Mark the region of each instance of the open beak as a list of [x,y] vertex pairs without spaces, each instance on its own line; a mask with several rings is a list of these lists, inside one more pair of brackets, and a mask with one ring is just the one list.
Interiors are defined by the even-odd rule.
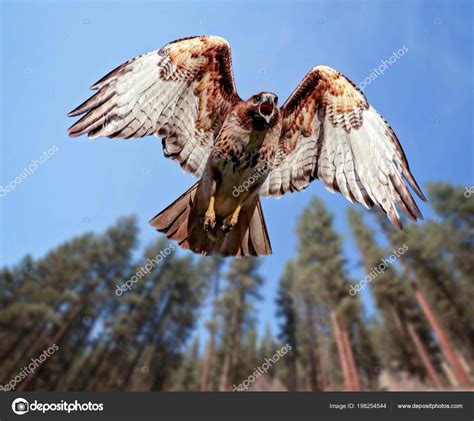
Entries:
[[274,107],[272,102],[270,101],[265,101],[260,105],[259,110],[260,115],[264,118],[267,123],[268,124],[273,116],[274,112]]

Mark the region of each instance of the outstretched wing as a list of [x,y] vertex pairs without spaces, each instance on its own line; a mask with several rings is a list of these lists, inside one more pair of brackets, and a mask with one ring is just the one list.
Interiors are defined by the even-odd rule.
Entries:
[[412,175],[404,152],[394,132],[382,117],[370,106],[365,97],[352,82],[335,70],[326,66],[317,66],[310,71],[282,107],[283,117],[283,129],[276,158],[268,177],[260,190],[260,194],[279,196],[288,192],[300,191],[308,186],[313,179],[320,178],[331,192],[338,191],[351,201],[357,201],[369,209],[375,204],[380,206],[395,226],[402,227],[396,205],[410,218],[416,220],[422,216],[405,183],[404,178],[422,200],[426,200]]
[[166,156],[178,161],[185,170],[197,176],[201,175],[216,136],[228,112],[234,103],[240,100],[237,94],[233,77],[229,44],[224,39],[214,36],[200,36],[180,40],[167,44],[162,48],[127,61],[108,74],[90,88],[99,90],[96,94],[72,111],[68,116],[76,116],[86,113],[82,118],[69,128],[69,134],[74,137],[87,133],[90,138],[105,136],[113,138],[137,138],[153,134],[163,138],[163,147]]

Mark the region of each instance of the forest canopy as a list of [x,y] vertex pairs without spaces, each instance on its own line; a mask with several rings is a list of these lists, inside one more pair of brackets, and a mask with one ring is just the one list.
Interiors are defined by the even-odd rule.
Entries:
[[[474,293],[472,249],[474,244],[474,199],[465,196],[462,188],[439,183],[428,186],[428,197],[435,216],[419,224],[407,224],[403,232],[392,229],[381,214],[374,212],[364,216],[355,206],[347,211],[350,233],[336,232],[331,214],[321,199],[313,198],[296,223],[297,247],[279,279],[265,279],[258,269],[262,261],[257,258],[225,259],[219,256],[201,257],[177,251],[177,246],[162,238],[142,249],[138,247],[140,234],[134,217],[122,218],[103,233],[87,233],[63,243],[36,260],[27,255],[17,264],[0,270],[0,390],[48,390],[63,391],[98,390],[172,391],[245,390],[406,390],[469,389],[473,387],[474,335]],[[279,284],[276,298],[278,331],[273,333],[267,325],[263,335],[258,335],[257,309],[263,284],[268,282]],[[354,279],[342,250],[346,240],[356,245],[360,264],[367,276],[363,280]],[[368,315],[361,294],[362,290],[370,291],[375,307],[373,314]],[[203,319],[206,333],[196,327]]]

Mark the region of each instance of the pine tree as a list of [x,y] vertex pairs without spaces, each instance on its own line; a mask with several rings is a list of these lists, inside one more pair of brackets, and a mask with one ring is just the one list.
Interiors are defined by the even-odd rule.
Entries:
[[326,210],[323,202],[319,199],[313,199],[308,207],[301,216],[297,229],[299,239],[298,254],[296,262],[297,271],[295,288],[298,296],[299,317],[304,323],[307,334],[303,340],[307,361],[309,365],[309,385],[312,390],[320,390],[325,388],[321,355],[323,343],[321,326],[317,323],[318,319],[328,320],[332,327],[332,334],[336,343],[340,366],[342,370],[346,390],[360,390],[361,386],[359,373],[355,363],[352,340],[346,314],[342,317],[345,301],[349,299],[347,278],[344,268],[344,259],[342,253],[341,239],[332,228],[332,217]]
[[258,337],[256,325],[254,321],[251,321],[247,330],[247,334],[243,337],[242,351],[239,359],[238,378],[243,378],[247,377],[249,373],[253,372],[255,367],[261,364],[263,362],[261,349],[258,348]]
[[182,364],[175,374],[171,390],[178,391],[196,391],[199,389],[200,369],[201,364],[199,354],[199,340],[197,337],[193,340],[190,348],[183,358]]
[[[436,348],[426,333],[428,326],[424,323],[422,315],[411,295],[409,288],[402,281],[392,265],[392,255],[379,247],[375,241],[373,233],[364,223],[361,214],[354,209],[350,209],[348,213],[349,223],[363,259],[365,271],[371,279],[370,286],[373,292],[379,310],[386,326],[384,335],[391,345],[389,354],[381,350],[381,355],[385,355],[385,364],[389,367],[395,366],[411,373],[415,373],[423,379],[426,373],[430,378],[432,385],[437,388],[441,388],[443,383],[438,373],[439,357]],[[384,257],[390,254],[390,258]],[[424,370],[420,367],[424,366]]]
[[224,326],[223,337],[223,344],[225,351],[219,385],[219,390],[224,391],[232,390],[232,385],[237,381],[236,374],[239,361],[239,356],[242,344],[242,336],[248,328],[251,321],[252,301],[260,298],[258,291],[263,281],[258,272],[259,263],[258,259],[251,257],[232,260],[227,276],[227,284],[220,305],[221,325]]
[[206,349],[206,353],[202,372],[202,376],[200,384],[200,390],[205,391],[209,390],[209,373],[214,357],[216,342],[216,333],[218,325],[217,319],[218,301],[220,290],[220,285],[221,271],[224,260],[220,255],[212,255],[204,264],[206,265],[205,274],[208,278],[212,280],[213,288],[212,286],[213,291],[212,312],[211,319],[208,323],[207,326],[209,333],[209,340]]
[[295,306],[295,301],[293,297],[294,291],[295,273],[294,262],[288,261],[285,267],[284,273],[280,281],[277,299],[278,317],[283,320],[280,326],[280,331],[279,338],[283,344],[289,344],[291,349],[285,359],[286,369],[286,385],[289,391],[294,391],[298,390],[297,355],[298,350],[297,345],[297,326],[298,322],[297,315],[297,310]]
[[431,222],[423,226],[410,226],[401,232],[396,232],[379,217],[379,223],[393,246],[402,242],[408,244],[409,250],[400,260],[403,270],[404,277],[411,287],[427,321],[435,334],[459,386],[467,388],[472,385],[467,368],[462,363],[459,355],[456,351],[455,341],[448,334],[443,325],[447,326],[454,331],[454,338],[464,334],[458,330],[460,325],[468,332],[467,337],[473,337],[472,324],[468,323],[469,318],[468,313],[461,297],[462,292],[457,281],[455,271],[449,271],[450,254],[446,253],[443,246],[444,238],[450,237],[446,229],[456,231],[456,224],[444,226],[438,223]]
[[[27,274],[23,288],[28,297],[25,301],[26,306],[41,304],[48,309],[48,314],[55,314],[56,321],[51,323],[46,319],[39,319],[38,328],[41,332],[40,339],[34,342],[30,349],[30,355],[51,348],[55,345],[60,349],[63,356],[74,356],[75,349],[71,347],[75,340],[83,343],[90,330],[81,323],[86,313],[93,314],[101,310],[97,299],[103,291],[110,287],[114,274],[128,264],[131,249],[136,241],[136,227],[133,217],[121,220],[102,237],[86,234],[59,247],[44,258],[24,268]],[[60,357],[47,359],[40,367],[18,384],[16,390],[23,390],[34,387],[29,384],[39,378],[40,384],[57,384],[64,368],[72,363],[65,359],[58,365]],[[14,309],[10,307],[4,311],[10,311]]]
[[[0,338],[8,338],[2,351],[6,357],[0,361],[0,376],[3,384],[8,383],[29,361],[54,344],[59,349],[16,386],[16,390],[162,390],[172,386],[175,373],[179,371],[182,358],[181,352],[196,322],[208,286],[200,267],[191,256],[181,257],[173,253],[166,256],[147,273],[142,271],[149,258],[155,258],[169,243],[161,239],[145,249],[144,256],[134,259],[132,252],[136,244],[137,228],[133,218],[123,218],[103,234],[87,234],[71,240],[55,248],[44,257],[37,260],[27,256],[17,266],[0,271],[0,286],[5,293],[0,300]],[[131,284],[130,289],[121,292],[117,285],[125,284],[139,269],[142,274],[137,282]]]
[[[424,281],[429,278],[435,281],[435,288],[428,291],[428,297],[434,301],[443,319],[443,324],[447,326],[458,346],[469,360],[474,360],[474,308],[471,303],[474,299],[474,265],[472,257],[472,252],[474,244],[474,200],[464,196],[464,190],[447,184],[429,184],[428,191],[430,203],[435,210],[437,215],[436,221],[432,221],[425,226],[430,231],[421,244],[423,251],[417,250],[417,255],[412,257],[418,260],[423,259],[424,264],[431,258],[431,264],[418,269],[417,275],[420,279],[420,286],[431,281]],[[433,249],[439,250],[435,255]]]

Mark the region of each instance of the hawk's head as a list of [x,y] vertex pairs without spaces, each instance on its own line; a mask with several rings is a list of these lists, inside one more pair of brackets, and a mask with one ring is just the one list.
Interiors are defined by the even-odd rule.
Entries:
[[278,102],[278,98],[275,94],[267,92],[262,92],[252,96],[246,101],[247,105],[247,113],[252,119],[256,128],[265,128],[265,126],[273,125],[278,118],[279,114]]

